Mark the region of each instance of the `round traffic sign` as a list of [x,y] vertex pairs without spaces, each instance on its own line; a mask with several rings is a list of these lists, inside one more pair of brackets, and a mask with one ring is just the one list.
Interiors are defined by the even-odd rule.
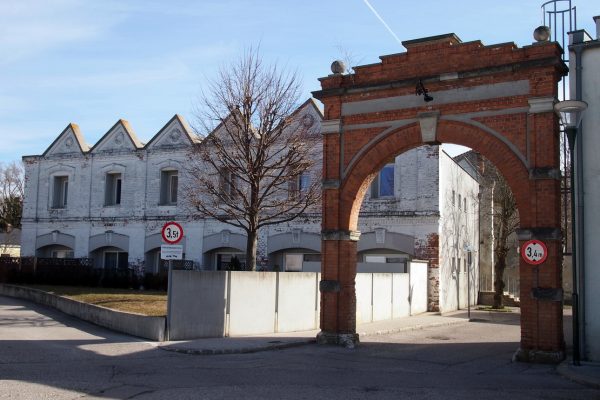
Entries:
[[183,229],[179,223],[173,222],[167,222],[163,227],[161,232],[163,240],[169,244],[175,244],[182,240],[184,234]]
[[538,265],[544,262],[547,258],[548,252],[546,245],[542,242],[538,240],[529,240],[522,245],[521,250],[521,255],[525,262],[532,265]]

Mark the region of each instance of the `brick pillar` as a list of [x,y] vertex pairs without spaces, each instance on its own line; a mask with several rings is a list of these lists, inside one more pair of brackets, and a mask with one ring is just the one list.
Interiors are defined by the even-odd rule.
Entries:
[[356,299],[355,284],[357,253],[357,242],[360,234],[356,231],[324,230],[322,245],[322,279],[320,283],[321,299],[320,332],[317,337],[317,343],[322,344],[336,344],[352,348],[360,341],[356,330]]
[[565,357],[565,346],[563,334],[563,320],[562,261],[562,252],[560,236],[560,229],[544,228],[520,228],[518,232],[520,247],[528,240],[537,239],[545,243],[548,250],[548,257],[541,265],[532,265],[527,263],[520,256],[520,294],[521,316],[521,341],[520,346],[515,355],[515,359],[521,361],[545,363],[556,363],[562,361]]

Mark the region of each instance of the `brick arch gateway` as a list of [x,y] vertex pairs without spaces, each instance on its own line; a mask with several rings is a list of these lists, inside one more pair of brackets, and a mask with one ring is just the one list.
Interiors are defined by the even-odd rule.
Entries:
[[[371,181],[382,167],[400,153],[425,144],[455,143],[469,147],[485,156],[502,172],[515,195],[520,215],[519,240],[521,244],[530,239],[539,239],[547,245],[549,258],[537,268],[520,261],[521,323],[521,343],[516,355],[518,360],[543,362],[563,360],[564,354],[562,311],[562,252],[560,214],[559,126],[553,109],[558,93],[558,82],[568,71],[561,59],[562,49],[555,43],[543,42],[519,48],[513,43],[485,46],[480,41],[462,42],[454,33],[403,42],[407,52],[380,57],[380,63],[355,67],[352,74],[333,74],[320,79],[322,89],[312,94],[324,104],[325,119],[322,124],[323,143],[322,256],[321,307],[319,342],[351,346],[357,343],[355,286],[358,212]],[[415,92],[420,81],[434,100],[427,102]],[[430,264],[430,279],[435,270]]]

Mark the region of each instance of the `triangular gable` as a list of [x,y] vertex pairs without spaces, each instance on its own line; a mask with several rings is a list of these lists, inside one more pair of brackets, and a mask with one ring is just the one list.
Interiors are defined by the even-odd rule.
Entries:
[[138,139],[130,125],[126,120],[120,119],[109,130],[90,150],[92,152],[97,152],[121,150],[136,150],[142,148],[144,145]]
[[318,135],[320,132],[320,128],[324,115],[313,98],[309,98],[294,111],[290,116],[293,121],[287,129],[294,131],[300,128],[300,129],[304,130],[311,135]]
[[70,123],[61,133],[47,149],[43,154],[43,156],[69,154],[81,154],[89,151],[89,147],[85,142],[77,124]]
[[324,117],[323,111],[320,109],[318,104],[317,104],[315,99],[311,97],[311,98],[308,99],[295,110],[291,115],[293,118],[297,115],[307,111],[309,109],[306,107],[310,107],[311,113],[318,117],[322,120]]
[[172,117],[146,145],[146,148],[168,148],[184,146],[188,146],[192,144],[200,142],[200,140],[197,136],[193,134],[190,128],[183,117],[177,114]]
[[[318,134],[320,130],[320,125],[324,117],[323,113],[316,102],[313,98],[309,98],[292,112],[293,113],[289,116],[298,123],[302,123],[305,128],[316,134]],[[226,128],[225,125],[234,116],[231,114],[224,120],[226,121],[220,123],[210,132],[208,136],[216,135],[217,136],[224,134]],[[289,129],[297,129],[298,125],[291,124]]]

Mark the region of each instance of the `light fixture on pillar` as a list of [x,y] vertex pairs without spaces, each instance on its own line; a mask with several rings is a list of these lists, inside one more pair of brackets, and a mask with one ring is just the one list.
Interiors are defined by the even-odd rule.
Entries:
[[[571,200],[571,217],[572,225],[571,229],[572,251],[572,274],[573,278],[572,289],[573,353],[573,361],[574,365],[580,365],[580,342],[578,284],[578,272],[577,270],[578,264],[576,251],[578,240],[582,240],[576,236],[576,227],[581,221],[577,220],[576,216],[575,201],[575,143],[578,129],[581,122],[583,112],[587,109],[587,103],[583,101],[573,100],[566,100],[556,103],[554,108],[559,116],[567,137],[569,143],[570,153],[570,178]],[[578,194],[582,193],[582,188],[577,188]],[[581,153],[576,156],[581,158]]]
[[421,79],[420,78],[418,84],[417,82],[416,91],[416,95],[423,95],[424,97],[424,101],[427,102],[431,102],[434,98],[428,94],[428,91],[424,86]]
[[577,130],[579,127],[583,113],[587,108],[587,103],[583,101],[573,100],[567,100],[556,103],[554,107],[555,110],[558,114],[562,123],[566,130],[573,129]]

